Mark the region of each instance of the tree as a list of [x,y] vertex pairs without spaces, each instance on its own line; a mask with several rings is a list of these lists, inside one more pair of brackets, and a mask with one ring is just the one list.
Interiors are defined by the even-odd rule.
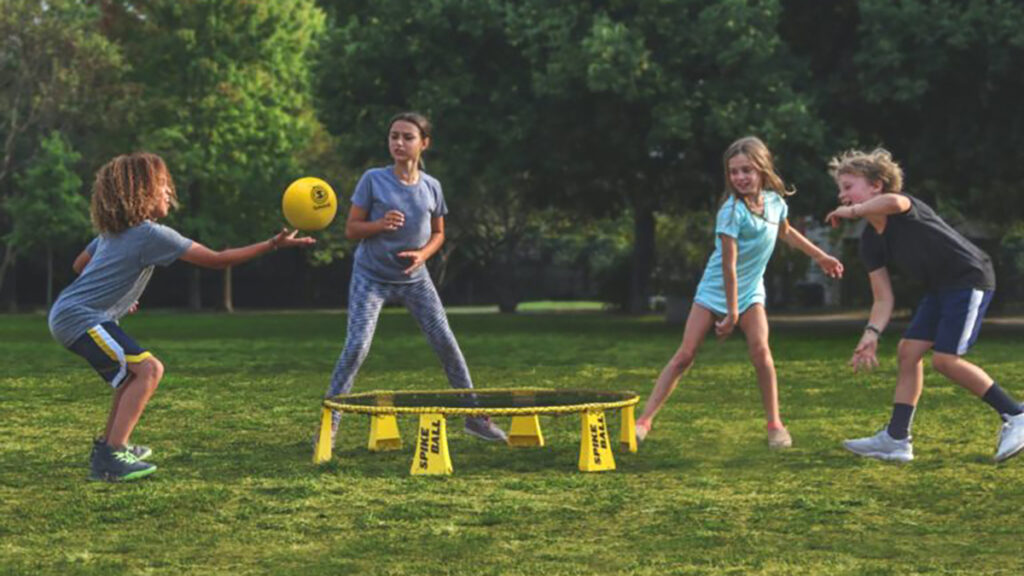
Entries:
[[46,260],[46,302],[48,307],[53,302],[53,257],[54,249],[88,236],[90,227],[88,202],[82,192],[82,181],[73,168],[81,157],[64,138],[60,132],[54,131],[41,142],[39,152],[29,163],[24,172],[16,180],[20,194],[8,199],[5,206],[14,223],[11,232],[5,236],[4,241],[15,250],[22,253],[39,248],[44,249]]
[[[0,206],[8,206],[16,191],[12,178],[35,153],[41,139],[55,129],[67,134],[90,131],[98,135],[105,130],[105,112],[121,103],[120,79],[123,68],[120,52],[98,31],[99,11],[87,3],[75,0],[0,0],[0,147]],[[17,256],[17,248],[5,242],[3,259],[0,263],[0,289]],[[0,209],[0,231],[10,230],[13,225],[10,213]]]
[[720,155],[729,142],[748,133],[759,134],[780,157],[814,155],[824,128],[813,112],[810,98],[795,90],[802,68],[782,43],[776,30],[780,12],[778,2],[688,0],[675,2],[636,1],[604,2],[578,0],[553,6],[541,0],[514,3],[509,9],[512,42],[523,50],[532,71],[532,90],[539,99],[539,134],[532,139],[540,160],[537,169],[539,199],[592,216],[625,212],[634,214],[634,251],[629,310],[636,313],[645,309],[654,257],[656,210],[683,207],[712,208],[723,185]]
[[589,219],[624,213],[634,214],[634,248],[630,310],[644,309],[653,264],[655,211],[661,207],[712,207],[722,186],[719,154],[732,139],[755,131],[784,156],[816,157],[823,128],[810,107],[811,100],[793,88],[802,68],[778,37],[779,2],[687,0],[678,2],[578,0],[553,4],[544,0],[468,2],[461,0],[436,0],[432,2],[332,2],[336,22],[331,53],[345,56],[328,59],[321,74],[326,123],[333,134],[346,133],[360,163],[371,157],[367,150],[383,150],[381,125],[396,109],[414,107],[432,113],[439,125],[431,162],[443,169],[443,180],[456,184],[460,211],[471,206],[473,217],[452,227],[472,241],[477,255],[502,263],[495,275],[499,286],[514,286],[497,272],[514,270],[516,246],[535,215],[555,209]]
[[1024,4],[1010,0],[906,0],[899,2],[868,0],[821,3],[810,0],[787,0],[783,34],[788,44],[809,60],[817,88],[821,113],[834,133],[829,152],[851,147],[887,146],[905,168],[908,191],[1004,226],[1024,218],[1020,185],[1024,172],[1020,150],[1024,149],[1024,109],[1018,104],[1024,87]]
[[436,0],[424,3],[405,0],[375,3],[348,1],[328,3],[334,25],[319,64],[319,92],[324,123],[340,142],[341,152],[355,168],[387,163],[386,121],[400,110],[415,109],[430,115],[436,127],[426,159],[430,173],[440,178],[451,210],[446,228],[448,238],[442,251],[430,264],[440,285],[457,274],[462,267],[472,265],[492,269],[503,311],[513,311],[518,301],[517,247],[539,217],[542,207],[528,200],[527,191],[533,186],[530,165],[535,159],[536,114],[529,86],[529,67],[519,48],[510,43],[506,28],[507,3],[496,0]]
[[[123,43],[132,65],[131,80],[137,84],[140,97],[140,144],[165,156],[175,176],[183,210],[172,220],[189,236],[217,248],[267,235],[280,221],[280,193],[300,173],[301,155],[318,128],[312,104],[310,61],[313,49],[324,27],[324,15],[311,0],[275,0],[262,2],[206,0],[189,1],[157,0],[149,3],[108,2],[105,7],[109,34]],[[190,305],[200,308],[200,271],[196,268],[190,288]],[[224,307],[231,310],[230,268],[225,274]]]

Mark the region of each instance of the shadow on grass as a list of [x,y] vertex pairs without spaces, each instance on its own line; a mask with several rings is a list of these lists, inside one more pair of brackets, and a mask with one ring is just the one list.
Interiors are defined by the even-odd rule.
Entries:
[[[188,474],[222,482],[233,482],[243,478],[258,477],[269,480],[338,475],[362,478],[395,478],[409,476],[415,450],[408,442],[400,450],[372,453],[364,447],[345,446],[334,450],[331,461],[319,465],[312,463],[312,448],[308,440],[289,440],[276,443],[239,442],[224,448],[205,451],[181,449],[161,454],[159,465],[166,474],[175,474],[190,470]],[[461,477],[495,476],[506,475],[527,476],[561,474],[578,474],[579,439],[550,439],[546,446],[537,448],[515,448],[463,438],[450,438],[449,445],[455,475]],[[664,458],[662,454],[648,456],[629,453],[615,446],[614,452],[617,468],[612,474],[632,475],[667,471],[682,474],[692,473],[705,464],[696,458]]]

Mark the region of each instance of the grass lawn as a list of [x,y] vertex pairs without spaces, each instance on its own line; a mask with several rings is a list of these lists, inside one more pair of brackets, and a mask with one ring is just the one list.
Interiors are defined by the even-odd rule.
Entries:
[[[578,473],[579,418],[542,417],[546,448],[515,450],[466,438],[457,420],[448,424],[454,476],[409,477],[415,418],[399,418],[406,448],[377,455],[366,451],[367,418],[346,415],[332,463],[312,466],[309,439],[317,421],[319,402],[346,331],[342,314],[242,314],[233,316],[144,313],[124,321],[125,329],[166,363],[166,375],[132,440],[152,446],[159,472],[138,483],[112,485],[87,481],[89,444],[104,423],[111,393],[84,362],[52,342],[42,315],[0,316],[0,574],[523,574],[1020,574],[1024,569],[1024,457],[998,466],[991,463],[999,422],[990,408],[926,368],[926,389],[915,425],[917,461],[902,466],[862,460],[841,450],[841,439],[872,433],[887,420],[895,372],[895,335],[885,336],[882,368],[869,376],[852,376],[845,365],[857,337],[856,329],[775,329],[772,340],[781,386],[782,408],[796,445],[787,453],[766,450],[758,391],[740,334],[725,343],[709,342],[636,455],[616,451],[617,471],[598,474]],[[658,371],[679,342],[681,332],[659,320],[599,314],[460,314],[450,317],[478,387],[632,389],[646,396]],[[387,310],[355,390],[446,388],[443,372],[408,315]],[[985,333],[971,356],[1018,397],[1024,396],[1021,333],[1005,330]],[[618,434],[618,414],[611,414],[611,432]]]

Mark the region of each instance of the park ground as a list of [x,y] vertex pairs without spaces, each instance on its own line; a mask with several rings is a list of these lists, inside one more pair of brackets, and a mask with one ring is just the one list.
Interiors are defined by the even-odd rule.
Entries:
[[[594,474],[578,473],[579,420],[573,416],[541,417],[547,447],[515,450],[466,438],[456,420],[448,425],[455,472],[451,477],[410,477],[414,418],[399,418],[405,449],[374,454],[365,450],[367,419],[345,416],[333,461],[318,468],[311,463],[310,437],[326,382],[345,336],[343,313],[250,313],[231,315],[144,312],[124,320],[125,328],[162,359],[168,370],[132,440],[152,446],[158,473],[138,483],[115,485],[87,481],[89,442],[103,424],[111,393],[83,362],[51,341],[42,314],[4,316],[0,322],[0,574],[652,574],[1020,574],[1023,570],[1024,457],[998,466],[991,461],[1000,422],[990,408],[926,368],[926,388],[914,427],[916,460],[905,466],[863,460],[841,450],[842,439],[872,433],[886,421],[895,374],[895,330],[884,336],[881,368],[870,375],[852,375],[845,363],[859,333],[857,317],[820,322],[778,317],[772,335],[784,413],[796,445],[786,452],[767,451],[756,384],[740,334],[721,344],[710,340],[636,455],[616,451],[617,471]],[[478,386],[634,390],[645,399],[660,368],[679,342],[680,329],[657,318],[594,313],[544,313],[526,306],[520,315],[497,315],[482,310],[454,311],[450,318]],[[356,390],[446,388],[443,371],[407,313],[387,309]],[[1018,397],[1024,397],[1023,326],[1012,320],[988,324],[971,356]]]

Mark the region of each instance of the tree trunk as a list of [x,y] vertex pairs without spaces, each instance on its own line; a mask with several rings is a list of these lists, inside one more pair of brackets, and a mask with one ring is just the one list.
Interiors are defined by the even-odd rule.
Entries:
[[4,257],[2,263],[0,263],[0,293],[2,293],[6,274],[9,268],[14,264],[16,257],[16,250],[9,244],[5,245]]
[[653,268],[655,245],[655,222],[653,206],[645,203],[635,207],[634,224],[634,239],[628,311],[631,314],[640,314],[647,311],[650,286],[650,277]]
[[46,249],[47,266],[46,283],[46,306],[48,310],[53,303],[53,251],[52,247],[48,245]]
[[440,292],[445,286],[449,280],[448,269],[448,265],[450,261],[450,257],[455,247],[454,242],[446,242],[436,254],[432,262],[436,287]]
[[18,310],[17,291],[17,273],[16,258],[12,253],[10,265],[10,277],[8,283],[10,298],[8,302],[8,311],[15,314]]
[[198,311],[202,309],[201,288],[201,270],[197,267],[193,268],[191,277],[189,283],[189,308],[194,311]]
[[503,254],[495,260],[498,268],[493,277],[497,279],[496,293],[498,298],[499,312],[505,314],[512,314],[516,312],[520,300],[517,253],[518,241],[509,240],[503,249]]
[[233,291],[232,274],[233,267],[230,266],[224,269],[223,287],[223,306],[225,311],[230,314],[234,312],[232,295]]

